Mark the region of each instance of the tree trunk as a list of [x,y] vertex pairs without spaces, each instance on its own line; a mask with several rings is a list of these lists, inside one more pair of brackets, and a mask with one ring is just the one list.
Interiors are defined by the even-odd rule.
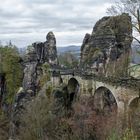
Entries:
[[140,10],[138,8],[137,10],[137,14],[138,26],[138,31],[140,34]]
[[1,108],[3,103],[4,97],[6,90],[6,85],[5,74],[4,73],[0,73],[0,108]]

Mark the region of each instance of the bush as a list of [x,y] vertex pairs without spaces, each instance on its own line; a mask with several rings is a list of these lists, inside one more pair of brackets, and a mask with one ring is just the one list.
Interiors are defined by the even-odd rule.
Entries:
[[[137,140],[137,138],[134,133],[131,129],[124,129],[122,128],[122,124],[120,125],[116,117],[116,112],[107,113],[101,112],[97,112],[94,108],[93,101],[92,103],[92,98],[87,97],[82,98],[78,101],[74,103],[71,110],[65,110],[61,105],[57,104],[57,106],[54,106],[54,100],[51,96],[50,100],[46,95],[45,99],[44,97],[36,97],[31,103],[28,107],[26,111],[23,115],[22,121],[24,122],[22,127],[20,127],[20,132],[19,139],[22,140]],[[61,108],[60,112],[55,114],[54,109],[55,111],[55,107],[60,108]],[[64,115],[66,114],[62,112],[70,112],[70,115]]]

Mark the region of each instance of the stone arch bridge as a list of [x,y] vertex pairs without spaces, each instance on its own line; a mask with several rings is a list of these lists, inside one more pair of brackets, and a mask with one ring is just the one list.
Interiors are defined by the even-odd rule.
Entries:
[[140,79],[128,78],[120,78],[116,79],[112,77],[106,77],[93,74],[89,74],[81,72],[82,71],[64,70],[59,70],[61,69],[53,71],[52,72],[52,80],[53,86],[59,86],[59,85],[63,80],[63,83],[67,83],[65,84],[71,83],[71,88],[73,85],[74,87],[74,83],[78,83],[78,87],[79,89],[77,94],[79,94],[79,96],[93,96],[94,98],[94,105],[98,108],[104,109],[107,106],[116,106],[118,112],[123,112],[131,108],[135,104],[136,108],[137,107],[140,101]]

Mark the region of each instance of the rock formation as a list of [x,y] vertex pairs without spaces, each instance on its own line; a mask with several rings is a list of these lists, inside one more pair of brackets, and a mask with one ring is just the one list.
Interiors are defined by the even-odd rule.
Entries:
[[29,89],[35,91],[37,89],[39,82],[39,78],[42,73],[42,70],[41,66],[46,63],[48,63],[52,66],[57,65],[58,63],[57,55],[56,44],[56,40],[54,35],[53,32],[49,32],[46,37],[46,42],[38,42],[34,43],[28,48],[27,53],[25,59],[24,80],[23,78],[23,87],[25,90]]
[[31,101],[34,95],[32,94],[34,94],[33,91],[30,90],[24,91],[23,88],[20,88],[16,95],[14,100],[14,104],[11,115],[10,134],[10,140],[16,140],[20,139],[18,137],[20,131],[22,127],[26,127],[24,125],[23,119],[22,121],[23,118],[23,115],[25,112],[28,105]]
[[51,65],[57,65],[58,63],[57,56],[56,41],[55,37],[53,33],[54,32],[49,32],[46,37],[46,41],[44,42],[36,42],[32,44],[33,45],[29,47],[27,51],[26,58],[26,62],[30,62],[35,61],[35,62],[37,61],[42,64],[43,63],[47,62],[48,63]]
[[124,13],[122,15],[110,17],[104,17],[97,22],[94,27],[91,36],[90,34],[86,34],[81,47],[81,58],[80,63],[81,67],[88,68],[86,67],[94,68],[97,72],[101,71],[99,70],[100,68],[102,69],[102,73],[107,73],[106,66],[107,68],[107,64],[114,62],[116,62],[121,58],[122,60],[122,56],[125,55],[130,52],[131,44],[132,40],[131,35],[132,37],[132,29],[131,18],[128,14]]
[[54,35],[53,32],[49,32],[47,36],[46,35],[46,40],[47,40],[44,44],[44,45],[46,49],[47,53],[46,52],[47,56],[46,57],[49,64],[53,65],[57,65],[58,64],[57,55],[56,44],[56,40]]
[[19,129],[20,127],[24,126],[23,122],[21,119],[23,114],[26,110],[27,108],[27,104],[31,102],[31,100],[34,100],[34,96],[38,93],[41,87],[40,86],[40,80],[44,73],[44,67],[49,65],[53,67],[53,66],[58,64],[57,55],[56,44],[56,40],[54,34],[51,32],[50,31],[47,35],[46,40],[47,38],[46,42],[37,42],[32,44],[27,50],[27,52],[25,58],[23,62],[24,68],[23,83],[23,87],[20,88],[18,92],[15,96],[15,99],[12,112],[11,125],[10,132],[10,138],[13,140],[18,137]]

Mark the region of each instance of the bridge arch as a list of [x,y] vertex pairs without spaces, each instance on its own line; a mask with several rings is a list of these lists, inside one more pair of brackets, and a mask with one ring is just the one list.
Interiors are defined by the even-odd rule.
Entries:
[[69,79],[67,87],[68,88],[68,92],[70,97],[70,101],[71,101],[75,100],[73,99],[76,98],[79,91],[80,84],[79,83],[76,78],[73,77]]
[[135,98],[130,102],[129,107],[132,108],[136,108],[140,106],[140,97],[137,97]]
[[131,101],[129,105],[129,124],[130,126],[134,131],[139,138],[140,136],[139,131],[140,133],[140,126],[139,128],[140,124],[140,97],[137,97],[132,100]]
[[100,86],[102,87],[98,87],[95,91],[94,96],[94,108],[99,111],[105,112],[109,112],[109,113],[113,112],[117,112],[118,107],[117,103],[117,99],[116,101],[115,97],[111,91],[107,88],[103,86]]

